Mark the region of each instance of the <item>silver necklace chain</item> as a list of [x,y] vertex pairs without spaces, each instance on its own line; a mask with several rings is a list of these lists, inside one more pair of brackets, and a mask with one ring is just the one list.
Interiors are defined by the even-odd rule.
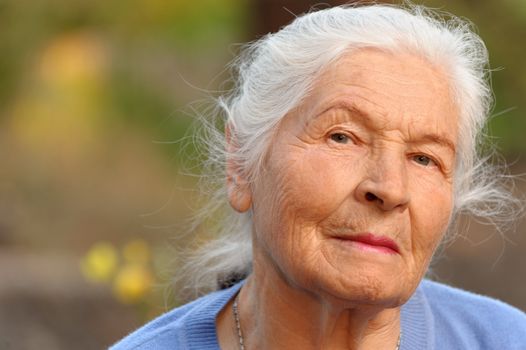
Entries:
[[238,311],[238,304],[239,294],[238,292],[234,300],[233,307],[233,311],[236,325],[239,342],[240,350],[245,350],[244,345],[244,340],[242,335],[241,328]]
[[[238,338],[239,342],[239,346],[240,350],[245,350],[244,341],[243,335],[242,334],[240,322],[238,309],[238,305],[239,293],[237,293],[233,304],[233,312],[235,320],[237,331]],[[401,341],[402,332],[400,332],[395,350],[399,350]]]

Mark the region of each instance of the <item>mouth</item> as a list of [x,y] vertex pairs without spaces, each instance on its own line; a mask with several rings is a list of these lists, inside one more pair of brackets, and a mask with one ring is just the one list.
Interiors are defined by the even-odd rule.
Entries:
[[378,236],[371,233],[364,233],[350,236],[337,236],[333,238],[340,240],[343,243],[355,248],[365,251],[380,253],[385,254],[399,254],[400,252],[399,248],[395,241],[385,236]]

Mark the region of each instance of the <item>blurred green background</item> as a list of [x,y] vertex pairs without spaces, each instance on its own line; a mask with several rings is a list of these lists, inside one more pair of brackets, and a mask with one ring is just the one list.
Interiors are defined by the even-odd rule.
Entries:
[[[172,262],[183,242],[180,237],[195,202],[196,177],[185,175],[185,167],[198,165],[193,158],[195,151],[181,142],[193,121],[192,102],[206,99],[225,86],[225,64],[236,54],[240,44],[275,30],[319,2],[295,0],[171,0],[85,1],[77,0],[0,0],[0,219],[0,349],[96,349],[106,347],[136,327],[178,303],[170,294],[169,279],[178,271]],[[490,130],[496,144],[512,166],[513,173],[526,171],[526,116],[526,44],[526,2],[522,0],[432,0],[418,2],[466,17],[475,23],[490,52],[494,86],[497,102]],[[493,233],[492,228],[473,222],[462,237],[445,249],[432,271],[436,278],[454,285],[494,296],[526,310],[525,264],[526,230],[522,222],[505,239]],[[517,193],[526,193],[524,182],[517,181]]]

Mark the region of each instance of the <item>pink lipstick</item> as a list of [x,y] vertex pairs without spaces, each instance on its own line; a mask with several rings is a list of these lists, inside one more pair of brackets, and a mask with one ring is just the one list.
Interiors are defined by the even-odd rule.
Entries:
[[363,234],[341,237],[335,237],[341,240],[347,242],[357,248],[362,250],[390,254],[395,254],[399,253],[399,248],[395,241],[387,237],[383,236],[376,236],[371,233],[363,233]]

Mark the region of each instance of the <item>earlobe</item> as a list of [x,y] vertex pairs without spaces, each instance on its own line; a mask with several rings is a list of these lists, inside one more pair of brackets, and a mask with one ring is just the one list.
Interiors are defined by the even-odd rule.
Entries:
[[240,213],[243,213],[249,210],[252,204],[251,188],[243,176],[240,164],[231,156],[237,149],[237,145],[232,134],[231,127],[228,123],[225,128],[225,134],[227,151],[226,164],[226,171],[228,198],[230,204],[233,209]]
[[252,203],[250,187],[244,180],[241,180],[242,183],[238,183],[241,181],[235,177],[227,176],[227,182],[228,196],[229,202],[232,208],[238,212],[243,213],[247,211],[251,208]]

